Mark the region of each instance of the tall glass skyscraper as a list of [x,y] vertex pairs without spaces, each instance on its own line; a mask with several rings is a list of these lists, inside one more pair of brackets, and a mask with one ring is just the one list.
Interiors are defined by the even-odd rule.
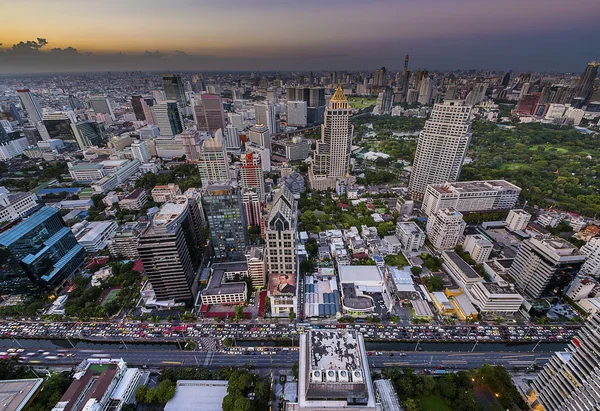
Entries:
[[167,100],[173,100],[179,103],[180,107],[185,107],[186,105],[185,91],[184,90],[183,81],[180,75],[176,74],[163,74],[163,85]]
[[63,280],[77,270],[86,255],[85,249],[79,244],[69,228],[64,223],[58,211],[47,205],[0,235],[0,293],[20,293],[33,292],[42,288],[58,286]]
[[229,183],[208,185],[204,190],[203,199],[216,260],[221,262],[234,261],[241,261],[245,260],[245,250],[248,238],[246,218],[242,208],[242,203],[240,193],[237,187],[233,186]]

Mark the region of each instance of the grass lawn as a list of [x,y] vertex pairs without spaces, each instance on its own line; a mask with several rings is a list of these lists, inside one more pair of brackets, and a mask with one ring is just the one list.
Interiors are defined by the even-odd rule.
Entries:
[[109,303],[117,298],[121,290],[121,288],[113,288],[108,291],[108,292],[103,298],[100,304],[102,306],[103,306]]
[[444,398],[439,395],[429,395],[427,396],[421,396],[418,398],[420,402],[422,410],[427,411],[452,411],[451,407],[445,402]]
[[564,148],[546,145],[535,145],[531,147],[530,146],[529,150],[534,151],[549,151],[549,149],[553,148],[558,154],[562,154],[567,153],[570,151]]
[[350,97],[348,98],[350,106],[355,109],[363,109],[370,106],[374,106],[376,104],[376,100],[378,100],[374,97]]
[[501,166],[500,169],[505,170],[510,170],[525,169],[530,167],[531,166],[525,163],[506,163]]

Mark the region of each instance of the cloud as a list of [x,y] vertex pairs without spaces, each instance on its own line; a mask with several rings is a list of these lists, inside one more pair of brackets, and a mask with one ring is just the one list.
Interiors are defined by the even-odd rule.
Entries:
[[144,57],[149,58],[153,58],[160,59],[168,55],[166,54],[161,52],[157,50],[156,50],[153,52],[146,50],[143,54]]
[[173,52],[177,55],[184,56],[188,56],[188,54],[186,52],[178,50],[176,50]]

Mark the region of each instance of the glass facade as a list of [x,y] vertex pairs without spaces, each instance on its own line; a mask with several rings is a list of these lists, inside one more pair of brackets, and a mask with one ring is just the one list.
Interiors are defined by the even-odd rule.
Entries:
[[0,292],[10,294],[35,291],[40,288],[57,286],[77,269],[82,262],[86,254],[84,248],[78,244],[73,234],[64,224],[57,209],[49,207],[44,207],[15,226],[0,235]]

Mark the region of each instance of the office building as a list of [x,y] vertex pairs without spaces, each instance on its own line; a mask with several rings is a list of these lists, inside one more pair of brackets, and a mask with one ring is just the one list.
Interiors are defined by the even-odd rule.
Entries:
[[320,411],[348,409],[366,411],[373,411],[377,409],[363,336],[358,331],[350,330],[312,330],[301,335],[299,353],[298,404],[297,410]]
[[238,127],[233,124],[228,124],[225,130],[225,147],[227,152],[238,156],[241,152],[241,145],[242,145],[239,134]]
[[250,277],[252,281],[252,286],[255,288],[264,288],[266,283],[266,273],[265,258],[263,250],[263,247],[256,246],[252,246],[247,248],[246,253],[246,262],[248,269],[248,277]]
[[185,157],[187,161],[198,161],[200,154],[202,141],[207,136],[204,134],[202,134],[196,130],[191,129],[187,129],[177,136],[181,139],[181,143],[183,147]]
[[485,314],[489,313],[497,315],[512,315],[518,312],[524,300],[522,296],[516,291],[512,285],[500,285],[496,283],[486,282],[476,282],[470,287],[469,291],[472,297],[474,305],[478,307],[479,311]]
[[373,82],[373,86],[378,87],[380,88],[385,86],[386,84],[386,77],[387,71],[385,67],[380,68],[382,69],[377,69],[375,72],[375,76]]
[[25,215],[31,210],[38,206],[37,198],[35,194],[26,192],[11,193],[3,187],[0,187],[0,223],[8,221],[12,221]]
[[68,113],[64,112],[55,112],[53,113],[45,113],[42,121],[50,139],[74,140],[74,134],[70,124],[77,122],[73,112]]
[[[207,225],[204,209],[202,202],[202,190],[199,188],[189,188],[182,194],[190,200],[190,210],[193,222],[196,228],[197,232],[204,234],[204,230]],[[202,235],[202,240],[205,241],[204,235]]]
[[104,134],[103,127],[98,122],[92,121],[83,121],[75,123],[71,123],[71,127],[76,140],[81,150],[84,150],[90,147],[96,147],[101,146],[104,140]]
[[434,81],[431,77],[427,76],[421,80],[419,86],[417,103],[424,105],[430,105],[434,96],[434,88],[435,86]]
[[154,202],[159,203],[164,203],[170,201],[175,201],[176,197],[181,195],[181,190],[177,184],[171,183],[165,185],[159,185],[154,187],[151,191],[151,195]]
[[91,96],[89,100],[90,106],[96,114],[104,114],[109,116],[114,119],[114,113],[111,105],[109,99],[105,96]]
[[76,272],[86,255],[84,248],[78,244],[70,229],[66,227],[57,209],[47,206],[42,208],[0,234],[0,253],[3,257],[0,262],[0,294],[14,294],[39,291],[40,288],[53,288],[58,286],[69,276]]
[[318,142],[309,171],[309,181],[312,189],[322,190],[335,188],[337,180],[345,178],[349,170],[351,143],[352,145],[353,126],[350,120],[352,112],[342,88],[338,86],[328,105],[325,115],[325,124],[321,126],[322,140]]
[[426,231],[430,241],[434,247],[439,250],[443,250],[454,249],[458,243],[464,231],[466,224],[463,219],[463,215],[459,212],[453,209],[441,209],[436,213],[429,217],[427,222]]
[[141,209],[148,200],[149,197],[145,190],[140,188],[134,190],[126,196],[121,200],[120,200],[118,204],[121,209],[130,210],[134,210],[136,211]]
[[249,141],[259,146],[267,149],[272,153],[272,146],[271,133],[268,127],[264,124],[260,123],[260,119],[257,119],[257,124],[253,125],[248,131],[248,137]]
[[307,127],[307,103],[304,101],[287,101],[287,120],[288,126],[301,127]]
[[[225,130],[225,117],[222,100],[220,95],[212,94],[201,94],[201,104],[200,108],[201,112],[204,116],[204,123],[207,132],[213,133],[217,131],[218,129]],[[204,128],[199,125],[198,129],[201,130]]]
[[166,99],[177,102],[179,106],[183,108],[187,105],[183,83],[181,76],[177,74],[172,74],[162,74],[164,92]]
[[102,251],[107,246],[108,242],[116,232],[118,225],[115,221],[95,221],[89,222],[85,220],[74,225],[71,229],[78,243],[89,253],[97,253]]
[[207,286],[201,293],[201,299],[202,305],[233,305],[244,304],[248,295],[247,290],[247,283],[242,279],[248,276],[248,266],[243,262],[232,262],[228,263],[222,263],[214,264],[211,268],[211,274]]
[[598,61],[591,61],[587,66],[576,88],[575,98],[581,99],[583,104],[587,104],[590,100],[590,98],[594,90],[594,83],[596,78],[598,74],[599,65]]
[[376,113],[378,114],[387,115],[391,114],[393,104],[394,96],[394,92],[390,86],[386,86],[383,90],[383,92],[379,93],[378,97],[376,101]]
[[560,294],[580,270],[587,256],[562,238],[550,237],[533,238],[523,241],[520,246],[514,261],[509,270],[509,276],[513,278],[518,288],[532,298],[550,297]]
[[421,229],[415,222],[403,222],[399,221],[397,224],[395,233],[401,245],[401,250],[406,253],[412,253],[419,252],[424,245],[426,237],[425,233]]
[[538,410],[540,406],[545,410],[577,411],[592,410],[600,408],[600,398],[598,394],[600,390],[600,352],[597,348],[600,344],[600,314],[596,313],[589,318],[564,351],[556,352],[531,384],[533,389],[529,394],[532,401],[531,407]]
[[277,141],[273,143],[273,155],[277,155],[285,158],[290,161],[297,161],[306,160],[308,157],[311,144],[309,140],[306,140],[299,136]]
[[147,145],[144,141],[137,140],[132,143],[131,147],[133,158],[138,160],[142,163],[148,162],[151,158]]
[[278,120],[276,116],[276,109],[274,105],[268,102],[263,103],[255,104],[255,113],[256,119],[258,124],[265,124],[267,127],[271,136],[276,135],[279,131],[279,127]]
[[163,102],[158,103],[151,107],[154,124],[159,128],[161,136],[174,136],[183,132],[184,129],[183,124],[183,120],[181,111],[181,107],[177,102],[168,100]]
[[248,226],[261,226],[262,209],[263,200],[256,192],[252,190],[245,190],[242,195],[242,205]]
[[478,234],[472,235],[466,235],[463,247],[465,252],[467,252],[476,263],[481,264],[488,260],[493,248],[492,242],[482,235]]
[[138,251],[157,300],[162,301],[188,302],[193,300],[197,291],[196,272],[199,266],[203,249],[202,244],[199,240],[201,234],[195,231],[189,210],[188,198],[184,196],[177,196],[175,201],[165,203],[139,238]]
[[159,128],[155,125],[151,124],[153,125],[148,125],[137,130],[140,136],[140,139],[144,141],[149,140],[156,138],[160,136],[160,132]]
[[126,223],[120,226],[108,243],[108,248],[111,256],[119,258],[124,258],[136,260],[139,259],[138,247],[140,234],[145,230],[147,223],[141,224],[143,223],[132,222],[134,223]]
[[[578,275],[571,283],[569,287],[565,292],[565,296],[577,302],[578,301],[588,298],[590,294],[594,289],[598,287],[598,282],[594,278],[584,275]],[[584,273],[586,271],[582,270]]]
[[581,253],[587,256],[586,262],[582,265],[582,270],[585,274],[593,276],[600,276],[600,237],[590,239],[581,249],[580,248]]
[[266,221],[265,233],[266,243],[265,251],[267,256],[267,270],[268,274],[296,274],[296,265],[295,236],[297,225],[297,203],[292,194],[286,186],[283,186],[277,194],[270,208]]
[[263,171],[270,172],[271,170],[271,152],[268,148],[264,148],[252,142],[249,142],[245,144],[246,152],[258,153],[261,158],[261,162]]
[[261,156],[257,153],[245,153],[240,155],[239,183],[241,188],[245,191],[250,190],[255,191],[261,201],[263,201],[266,195],[265,191],[264,176],[261,164]]
[[135,95],[131,97],[131,105],[135,116],[137,121],[149,121],[146,117],[146,111],[144,107],[144,103],[146,103],[146,99],[145,99],[140,95]]
[[476,105],[483,101],[485,97],[487,89],[487,83],[476,83],[472,89],[468,94],[466,98],[466,104],[472,106]]
[[245,257],[245,252],[248,236],[247,229],[248,225],[242,208],[241,195],[239,189],[228,182],[223,182],[218,184],[203,185],[204,188],[202,198],[203,198],[208,224],[211,234],[213,248],[216,261],[225,262],[230,261],[242,261]]
[[471,123],[469,119],[471,112],[471,107],[458,100],[435,104],[430,117],[426,122],[418,137],[417,147],[409,183],[409,193],[413,199],[422,200],[428,184],[440,184],[457,181],[459,176],[469,143],[471,135]]
[[507,228],[514,231],[525,231],[530,220],[532,215],[521,209],[514,209],[510,210],[506,220]]
[[42,111],[38,104],[37,100],[33,94],[29,89],[20,89],[16,91],[21,102],[21,106],[26,112],[29,118],[31,123],[35,125],[37,123],[41,122],[43,117]]
[[295,196],[298,195],[298,196],[305,191],[305,185],[304,176],[296,172],[292,172],[292,173],[284,179],[284,184]]
[[229,181],[231,177],[229,167],[229,157],[226,151],[223,139],[220,130],[214,135],[216,137],[205,139],[202,145],[197,163],[203,187],[215,183]]

